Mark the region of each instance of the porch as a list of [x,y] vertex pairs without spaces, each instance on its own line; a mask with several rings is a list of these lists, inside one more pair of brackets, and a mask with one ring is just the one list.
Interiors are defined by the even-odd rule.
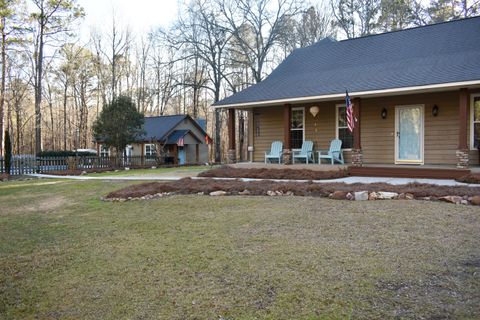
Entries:
[[230,164],[231,167],[243,169],[279,169],[302,170],[325,171],[329,171],[348,170],[349,175],[353,176],[384,177],[413,178],[440,179],[456,179],[471,173],[480,173],[480,166],[476,165],[466,169],[459,169],[453,165],[425,165],[421,166],[403,165],[373,164],[366,164],[361,167],[351,165],[305,164],[294,164],[288,165],[272,163],[266,164],[262,162],[242,162],[238,163]]
[[[444,170],[465,169],[479,161],[479,153],[473,146],[480,133],[476,123],[471,114],[474,107],[480,107],[480,95],[478,90],[460,89],[456,90],[410,94],[382,97],[353,98],[355,125],[353,133],[347,131],[345,118],[345,105],[343,100],[324,101],[245,108],[236,108],[250,111],[248,130],[249,152],[249,159],[254,162],[263,161],[265,152],[269,150],[273,141],[283,141],[283,162],[290,165],[292,152],[299,149],[304,141],[313,141],[315,156],[318,150],[328,149],[331,141],[336,138],[341,140],[346,163],[352,166],[369,168],[364,170],[372,172],[371,166],[386,168],[391,172],[393,168],[403,169],[399,171],[426,169]],[[236,153],[235,109],[228,109],[229,164],[235,163]],[[405,125],[401,122],[405,114],[409,117]]]

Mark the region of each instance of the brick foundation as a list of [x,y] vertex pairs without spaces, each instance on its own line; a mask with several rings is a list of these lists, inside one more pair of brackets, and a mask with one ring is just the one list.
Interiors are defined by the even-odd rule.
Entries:
[[462,150],[458,150],[456,151],[457,161],[457,168],[461,169],[465,169],[469,167],[469,151],[468,149],[464,149]]
[[352,149],[352,165],[354,166],[361,167],[363,164],[363,156],[362,149]]

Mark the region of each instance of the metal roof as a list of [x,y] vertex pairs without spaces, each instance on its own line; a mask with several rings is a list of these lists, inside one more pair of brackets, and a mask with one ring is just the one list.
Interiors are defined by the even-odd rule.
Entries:
[[345,90],[352,92],[367,92],[398,88],[417,87],[449,83],[460,83],[480,79],[480,17],[470,18],[358,38],[340,41],[324,39],[309,47],[294,50],[265,80],[214,104],[216,106],[240,105],[286,99],[317,97],[339,94],[344,94]]

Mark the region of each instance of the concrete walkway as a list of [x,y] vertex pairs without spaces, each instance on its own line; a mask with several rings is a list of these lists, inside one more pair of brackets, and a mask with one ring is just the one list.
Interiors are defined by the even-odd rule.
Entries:
[[[441,186],[457,186],[480,187],[478,184],[469,184],[463,183],[450,179],[431,179],[397,178],[375,177],[360,177],[352,176],[337,179],[323,180],[311,180],[312,182],[317,183],[344,183],[348,184],[361,183],[367,184],[372,183],[385,183],[393,185],[402,185],[412,183],[416,183],[429,184]],[[30,176],[40,178],[62,179],[83,180],[95,180],[138,181],[177,181],[185,177],[175,176],[142,175],[136,176],[100,176],[96,177],[88,176],[62,176],[43,174],[30,174]],[[290,182],[297,182],[304,183],[310,181],[310,180],[298,180],[276,179],[265,179],[243,178],[221,178],[199,177],[190,177],[191,179],[198,180],[212,179],[213,180],[238,180],[246,182],[259,181]]]

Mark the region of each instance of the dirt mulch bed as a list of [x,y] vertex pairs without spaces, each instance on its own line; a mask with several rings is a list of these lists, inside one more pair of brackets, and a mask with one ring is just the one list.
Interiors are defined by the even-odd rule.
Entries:
[[178,181],[166,183],[154,182],[134,185],[112,192],[106,196],[106,199],[118,199],[139,198],[148,195],[153,195],[161,193],[192,194],[196,194],[202,192],[205,194],[215,191],[225,191],[232,195],[248,190],[250,195],[267,195],[267,191],[280,191],[284,193],[291,192],[297,196],[311,196],[326,197],[334,191],[345,191],[350,192],[363,191],[376,192],[381,191],[401,193],[412,193],[416,198],[427,197],[460,196],[471,196],[480,195],[480,188],[472,187],[449,187],[415,183],[406,185],[397,186],[383,183],[367,184],[323,183],[304,182],[306,183],[260,181],[254,182],[244,182],[237,180],[228,181],[208,180],[193,180],[189,178],[185,178]]
[[256,168],[236,168],[228,166],[222,166],[222,167],[209,170],[199,174],[200,177],[218,177],[241,178],[275,179],[304,180],[324,180],[340,178],[348,176],[347,170],[316,171],[314,170],[278,169]]
[[460,182],[472,184],[480,184],[480,174],[476,173],[474,174],[469,174],[464,176],[457,179],[456,180]]

